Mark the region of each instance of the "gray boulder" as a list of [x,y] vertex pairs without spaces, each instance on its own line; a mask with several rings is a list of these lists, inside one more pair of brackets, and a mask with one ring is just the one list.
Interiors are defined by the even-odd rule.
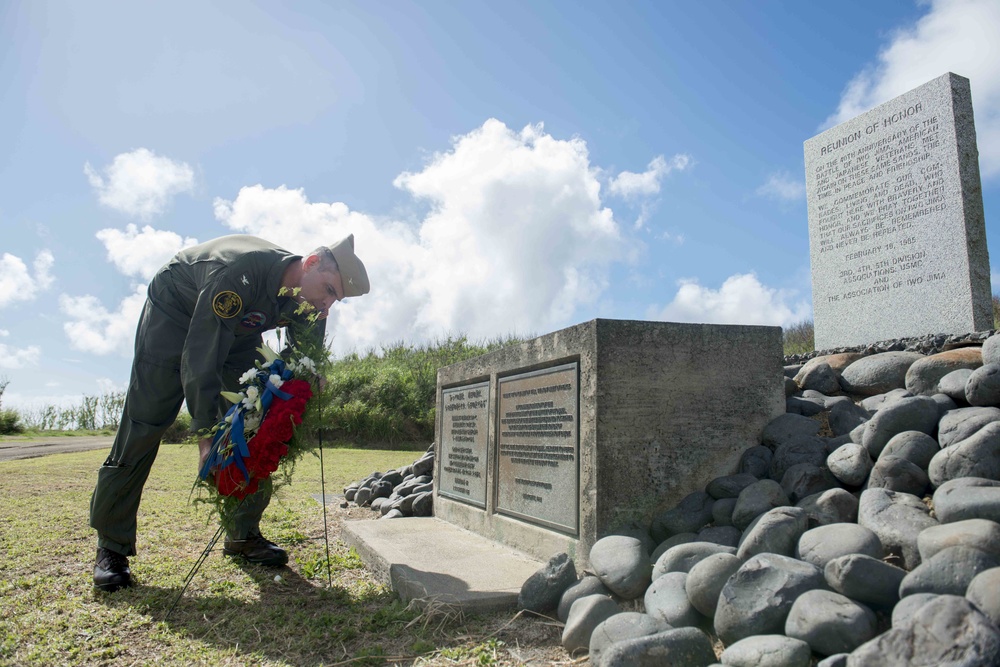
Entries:
[[433,510],[433,492],[430,490],[420,492],[414,492],[411,506],[412,516],[417,517],[427,517],[432,516]]
[[629,600],[640,597],[650,582],[650,556],[639,539],[620,535],[611,535],[598,540],[592,545],[589,557],[590,567],[599,579],[614,593],[624,599]]
[[794,503],[805,497],[834,488],[839,488],[839,482],[826,467],[809,463],[799,463],[788,468],[780,481],[782,487],[790,501]]
[[775,554],[759,554],[747,561],[725,584],[720,595],[714,619],[714,627],[717,635],[726,645],[753,635],[782,633],[786,619],[794,600],[806,591],[825,587],[825,581],[822,572],[816,566],[791,558]]
[[969,584],[965,596],[971,602],[982,612],[992,620],[994,624],[1000,627],[1000,581],[1000,568],[991,568],[976,575]]
[[761,553],[771,553],[792,557],[800,538],[808,529],[808,515],[804,509],[796,507],[779,507],[765,513],[753,521],[744,532],[736,554],[742,561]]
[[965,399],[971,406],[995,406],[1000,404],[1000,364],[990,363],[976,369],[969,375],[965,389]]
[[832,475],[841,482],[849,486],[861,486],[868,478],[873,464],[867,450],[860,444],[849,443],[838,448],[827,457],[826,464]]
[[849,654],[847,653],[840,653],[825,658],[816,663],[816,667],[846,667]]
[[826,363],[819,363],[811,366],[807,363],[794,379],[797,384],[804,390],[812,390],[826,394],[831,394],[835,392],[840,391],[841,387],[838,374]]
[[705,619],[692,605],[686,592],[686,580],[689,573],[679,572],[671,572],[657,578],[646,591],[643,598],[645,613],[663,621],[673,628],[686,627],[695,627]]
[[926,470],[932,458],[940,449],[938,442],[930,435],[917,431],[906,431],[896,435],[890,439],[881,453],[880,458],[892,456],[908,460],[923,470]]
[[698,534],[697,541],[708,542],[731,547],[737,547],[741,537],[741,531],[733,526],[711,526],[702,529]]
[[929,509],[920,498],[909,494],[883,489],[868,489],[863,491],[859,502],[858,523],[863,526],[872,530],[879,538],[887,552],[901,557],[904,568],[911,569],[920,563],[920,556],[917,547],[917,537],[923,529],[937,524],[936,520],[930,516]]
[[807,497],[798,502],[796,506],[805,509],[811,523],[822,525],[844,522],[857,522],[859,499],[844,489],[832,489],[822,493]]
[[900,599],[898,603],[892,608],[891,617],[891,626],[898,628],[910,623],[913,617],[919,609],[923,607],[926,603],[939,597],[939,595],[932,593],[918,593]]
[[591,663],[603,667],[661,667],[666,664],[675,667],[702,667],[711,663],[715,658],[711,640],[701,630],[694,628],[677,628],[641,637],[625,640],[614,644],[605,650],[600,661]]
[[593,631],[601,623],[612,616],[622,611],[617,603],[608,596],[597,594],[582,596],[574,601],[570,609],[562,635],[561,642],[566,651],[571,655],[588,650]]
[[863,554],[879,560],[884,556],[884,549],[877,535],[866,527],[851,522],[821,526],[808,530],[801,535],[794,553],[795,557],[823,568],[833,559],[852,554]]
[[728,667],[808,667],[811,663],[810,645],[801,640],[777,634],[768,634],[744,638],[734,643],[724,650],[721,657],[722,663]]
[[921,558],[925,561],[944,549],[955,546],[973,547],[1000,558],[1000,523],[983,519],[969,519],[927,528],[919,534],[917,543]]
[[672,547],[663,553],[657,561],[653,569],[652,578],[654,580],[670,572],[689,572],[694,565],[711,555],[721,553],[736,555],[736,548],[707,542],[691,542]]
[[873,467],[867,483],[867,488],[883,488],[922,497],[929,484],[928,474],[922,469],[907,459],[891,456],[884,456],[884,450],[882,455]]
[[662,621],[644,613],[634,612],[622,612],[606,619],[596,626],[591,634],[589,649],[591,664],[600,665],[604,651],[619,642],[655,634],[671,629]]
[[817,435],[820,429],[820,423],[815,420],[799,415],[785,413],[775,418],[766,425],[762,434],[762,444],[773,449],[784,443],[810,438]]
[[539,613],[545,613],[555,610],[563,593],[577,581],[575,566],[573,560],[565,553],[559,553],[552,557],[545,566],[534,573],[523,584],[518,597],[518,604],[519,608]]
[[928,475],[932,484],[937,487],[948,481],[961,477],[973,477],[1000,480],[1000,422],[991,422],[969,437],[939,451],[932,459],[928,468]]
[[789,500],[778,482],[770,479],[764,479],[747,487],[740,493],[733,511],[732,520],[733,525],[743,531],[755,518],[776,507],[791,505]]
[[865,423],[871,418],[871,414],[861,406],[857,405],[850,401],[841,401],[832,405],[828,416],[828,422],[831,430],[835,436],[838,436],[850,433],[853,429]]
[[841,382],[845,390],[849,393],[870,396],[881,394],[904,387],[906,374],[909,367],[924,356],[914,352],[884,352],[857,360],[842,371]]
[[823,590],[813,590],[804,592],[793,604],[785,624],[785,635],[806,642],[815,653],[826,656],[851,651],[878,634],[876,615],[871,609],[839,593]]
[[732,515],[738,498],[721,498],[713,504],[712,509],[713,524],[718,527],[732,526]]
[[981,572],[996,567],[1000,567],[1000,558],[972,547],[956,546],[943,549],[908,573],[900,584],[900,596],[904,597],[918,593],[933,593],[941,595],[964,595],[972,579]]
[[907,574],[904,570],[867,555],[857,554],[850,554],[830,560],[824,568],[824,577],[830,588],[848,597],[873,607],[882,608],[892,608],[899,599],[899,585]]
[[936,516],[941,523],[949,523],[969,519],[979,518],[986,519],[1000,523],[1000,482],[983,478],[969,477],[956,479],[943,484],[934,492],[933,501]]
[[766,477],[768,471],[773,457],[773,453],[771,449],[762,445],[758,445],[746,449],[741,456],[740,462],[738,468],[738,472],[750,474],[759,479]]
[[705,491],[715,499],[732,498],[737,498],[742,491],[748,486],[758,481],[757,477],[749,473],[737,473],[737,474],[720,477],[714,479],[707,485]]
[[873,460],[877,460],[883,449],[892,437],[904,431],[917,431],[929,434],[933,433],[939,418],[937,403],[928,396],[915,396],[905,398],[879,410],[866,425],[862,443],[866,448]]
[[960,368],[966,368],[975,369],[982,365],[982,356],[979,347],[964,347],[941,352],[916,361],[911,365],[906,374],[905,386],[914,396],[936,394],[939,380],[949,373]]
[[786,471],[791,467],[797,464],[807,463],[819,466],[824,465],[828,453],[825,442],[820,437],[810,437],[784,443],[776,447],[768,475],[771,479],[780,482]]
[[850,654],[847,667],[939,667],[943,665],[954,665],[991,667],[997,665],[997,657],[1000,653],[1000,630],[970,602],[963,597],[951,596],[939,596],[921,607],[907,624],[892,629],[862,645]]
[[938,430],[938,440],[941,448],[945,448],[955,443],[966,439],[991,422],[1000,422],[1000,408],[994,407],[969,407],[955,409],[944,414],[939,421]]
[[593,575],[587,575],[566,589],[560,599],[557,609],[557,617],[561,622],[566,622],[573,604],[577,600],[583,597],[593,595],[601,595],[609,597],[613,594],[611,590],[604,585],[599,578]]
[[981,354],[983,363],[1000,363],[1000,337],[995,333],[985,340],[981,348]]
[[871,414],[900,400],[913,395],[904,388],[897,388],[885,393],[870,396],[860,401],[859,405],[865,409]]
[[742,565],[742,561],[734,554],[719,553],[708,556],[694,565],[688,573],[685,583],[685,590],[692,605],[698,612],[707,617],[714,617],[721,591],[727,581]]
[[650,556],[650,562],[653,566],[666,551],[675,546],[699,541],[696,533],[681,533],[670,537],[659,544]]
[[671,535],[698,531],[712,520],[712,504],[716,501],[707,493],[698,491],[687,495],[674,507],[655,516],[653,520],[650,532],[655,542],[659,543]]
[[959,403],[966,403],[966,398],[965,389],[969,376],[973,373],[973,369],[958,369],[947,374],[940,379],[938,385],[938,391],[948,396]]

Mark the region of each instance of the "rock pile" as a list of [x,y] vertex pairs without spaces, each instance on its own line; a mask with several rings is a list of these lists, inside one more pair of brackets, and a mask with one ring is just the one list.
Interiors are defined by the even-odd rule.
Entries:
[[357,481],[344,488],[345,499],[344,508],[352,503],[360,507],[369,507],[374,511],[381,513],[381,518],[386,519],[415,516],[424,517],[433,515],[433,486],[434,452],[435,446],[433,442],[426,452],[413,463],[396,470],[381,472],[375,471],[362,480]]
[[[563,644],[571,654],[589,651],[592,664],[606,666],[642,664],[759,666],[922,665],[1000,665],[1000,335],[978,346],[957,348],[928,355],[902,349],[867,355],[853,351],[813,357],[807,363],[785,366],[787,412],[766,426],[760,444],[745,451],[734,473],[714,480],[653,518],[651,525],[604,537],[593,545],[584,577],[567,576],[566,554],[557,555],[522,591],[520,606],[539,612],[555,612],[564,623]],[[715,651],[715,638],[725,647],[719,658]]]

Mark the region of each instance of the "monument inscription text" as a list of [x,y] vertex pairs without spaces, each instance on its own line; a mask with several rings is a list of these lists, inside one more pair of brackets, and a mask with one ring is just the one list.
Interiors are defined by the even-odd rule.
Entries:
[[441,469],[438,482],[440,494],[451,498],[469,503],[485,509],[487,488],[486,471],[488,440],[488,416],[489,382],[484,382],[442,390],[442,402],[444,411],[441,438]]
[[979,191],[974,132],[968,81],[949,73],[806,141],[805,149],[816,349],[932,333],[976,330],[980,292],[988,292],[988,266],[980,266],[986,256],[981,196],[977,205],[970,198]]
[[573,534],[578,532],[579,454],[578,363],[574,363],[499,379],[498,392],[498,455],[496,489],[496,511]]

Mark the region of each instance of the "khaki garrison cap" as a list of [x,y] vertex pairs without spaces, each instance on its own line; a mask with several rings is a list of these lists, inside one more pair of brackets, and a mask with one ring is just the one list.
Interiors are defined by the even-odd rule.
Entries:
[[344,298],[359,296],[369,293],[370,288],[369,279],[364,265],[354,252],[354,236],[351,234],[328,248],[336,261],[343,282]]

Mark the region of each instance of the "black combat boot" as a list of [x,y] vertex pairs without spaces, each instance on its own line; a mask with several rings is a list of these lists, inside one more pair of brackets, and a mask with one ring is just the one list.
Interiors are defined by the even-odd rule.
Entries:
[[94,584],[96,588],[108,592],[112,592],[131,586],[132,582],[128,559],[126,556],[102,547],[97,547],[96,561],[94,569]]
[[243,540],[231,540],[227,538],[224,544],[223,552],[226,556],[243,559],[250,563],[264,566],[275,567],[285,565],[288,561],[287,552],[262,536],[259,532],[252,532]]

